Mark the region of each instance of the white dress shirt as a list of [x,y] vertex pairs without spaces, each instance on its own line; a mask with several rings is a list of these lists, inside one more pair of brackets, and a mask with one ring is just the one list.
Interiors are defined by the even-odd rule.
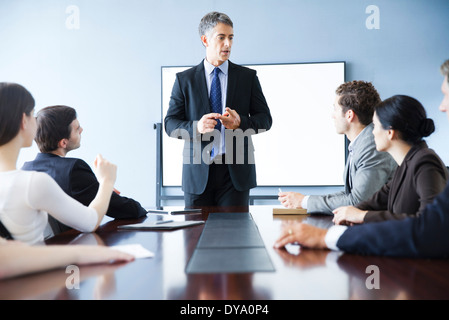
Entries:
[[[218,67],[221,71],[219,74],[219,78],[220,82],[222,97],[222,115],[225,111],[227,93],[228,71],[229,67],[229,63],[226,59],[226,61]],[[214,74],[215,67],[211,64],[204,58],[205,76],[207,85],[208,95],[210,96],[211,85]],[[225,154],[225,128],[223,125],[221,128],[221,141],[214,141],[213,147],[219,150],[218,154]]]

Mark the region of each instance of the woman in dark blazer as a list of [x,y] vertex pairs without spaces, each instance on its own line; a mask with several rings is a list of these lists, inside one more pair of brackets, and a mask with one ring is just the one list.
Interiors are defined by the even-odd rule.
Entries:
[[435,128],[433,120],[427,118],[425,110],[421,103],[415,99],[407,96],[397,95],[384,101],[376,107],[373,119],[374,127],[373,133],[377,150],[390,153],[399,165],[391,181],[386,184],[370,199],[355,206],[341,207],[334,210],[334,224],[354,224],[406,218],[408,216],[417,216],[423,211],[426,205],[432,202],[435,197],[442,192],[448,180],[448,171],[439,156],[431,149],[427,145],[423,138],[428,136],[434,132]]

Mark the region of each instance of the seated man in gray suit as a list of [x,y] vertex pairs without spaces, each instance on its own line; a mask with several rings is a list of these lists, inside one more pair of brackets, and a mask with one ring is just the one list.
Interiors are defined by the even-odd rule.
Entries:
[[[79,123],[75,109],[67,106],[51,106],[40,110],[37,115],[37,124],[38,126],[35,140],[41,152],[37,155],[35,160],[27,162],[23,165],[22,170],[24,170],[44,172],[51,176],[68,195],[87,206],[94,199],[99,187],[99,183],[94,173],[88,164],[81,159],[66,157],[67,153],[80,147],[81,135],[83,130]],[[106,215],[116,219],[131,219],[143,217],[148,213],[136,200],[122,196],[117,191],[112,194],[109,206]],[[71,229],[50,216],[49,221],[54,234]]]
[[349,152],[344,173],[344,191],[326,195],[312,195],[308,196],[294,192],[281,192],[278,199],[285,208],[306,208],[308,213],[323,213],[332,214],[333,210],[341,206],[355,205],[362,201],[367,200],[385,184],[391,177],[397,165],[391,156],[387,153],[377,151],[372,132],[373,128],[372,119],[375,105],[381,102],[379,94],[371,83],[362,81],[352,81],[341,85],[337,88],[333,116],[337,133],[346,135],[350,143],[348,148]]

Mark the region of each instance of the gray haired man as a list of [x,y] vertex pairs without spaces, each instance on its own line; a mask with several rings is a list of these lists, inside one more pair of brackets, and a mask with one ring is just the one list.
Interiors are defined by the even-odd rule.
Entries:
[[[270,129],[272,124],[271,114],[255,71],[235,64],[229,61],[234,38],[233,23],[227,15],[219,12],[210,12],[203,17],[199,26],[200,39],[206,50],[206,57],[199,65],[177,74],[173,88],[168,111],[164,121],[166,133],[172,137],[178,137],[177,132],[185,132],[180,137],[185,139],[182,185],[186,207],[193,206],[249,206],[249,190],[257,186],[255,166],[253,154],[251,136],[245,136],[243,152],[236,152],[236,145],[223,140],[228,136],[225,131],[250,130],[256,133]],[[198,152],[202,155],[209,155],[209,160],[202,157],[198,164]],[[197,148],[198,139],[192,139],[200,135],[201,147]],[[203,136],[213,134],[213,142]]]

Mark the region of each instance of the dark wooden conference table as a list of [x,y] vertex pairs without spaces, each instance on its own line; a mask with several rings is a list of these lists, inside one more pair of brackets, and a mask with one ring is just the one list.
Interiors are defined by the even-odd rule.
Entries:
[[[278,237],[282,224],[288,221],[304,222],[328,228],[332,223],[331,217],[323,215],[272,215],[272,206],[252,206],[244,208],[203,208],[202,213],[170,216],[174,220],[206,220],[210,212],[250,212],[256,223],[274,267],[274,272],[206,274],[186,274],[185,269],[205,225],[196,226],[170,231],[140,231],[117,230],[118,225],[141,222],[146,219],[157,219],[158,215],[149,214],[146,218],[135,220],[106,220],[95,233],[81,233],[71,230],[47,240],[47,245],[58,244],[99,244],[109,246],[137,243],[154,253],[154,257],[141,259],[126,263],[83,266],[79,267],[80,283],[79,288],[68,288],[66,282],[70,274],[63,268],[0,281],[0,299],[91,300],[100,299],[125,300],[292,300],[405,299],[449,299],[449,260],[411,259],[353,255],[325,250],[312,250],[290,245],[285,249],[274,249],[273,244]],[[372,265],[378,270],[378,288],[374,287]]]

